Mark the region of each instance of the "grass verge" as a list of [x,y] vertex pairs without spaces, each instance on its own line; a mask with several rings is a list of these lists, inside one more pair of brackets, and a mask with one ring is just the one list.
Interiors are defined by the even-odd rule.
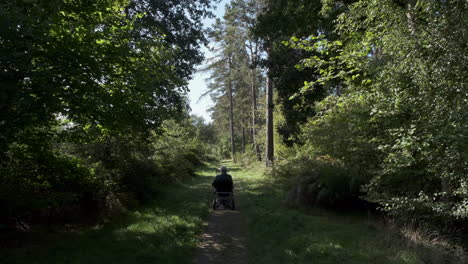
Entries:
[[95,230],[90,229],[56,234],[47,234],[43,237],[38,238],[38,234],[29,234],[33,240],[27,241],[26,246],[15,248],[0,248],[1,263],[39,263],[64,263],[73,264],[84,263],[88,264],[117,263],[190,263],[193,251],[196,245],[203,221],[209,213],[211,194],[211,188],[210,184],[215,170],[207,167],[200,170],[198,176],[182,184],[164,186],[154,201],[136,210],[119,217],[103,227]]

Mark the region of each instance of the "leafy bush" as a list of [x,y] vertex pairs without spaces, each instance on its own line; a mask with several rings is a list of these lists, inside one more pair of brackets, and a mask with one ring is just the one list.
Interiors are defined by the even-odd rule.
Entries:
[[280,164],[277,168],[275,176],[280,180],[286,180],[289,191],[287,197],[287,203],[292,206],[303,205],[316,205],[330,207],[334,207],[357,206],[363,203],[358,199],[361,194],[360,189],[364,182],[361,176],[356,171],[346,168],[339,162],[329,157],[320,157],[313,159],[308,156],[298,156],[298,157],[290,159]]
[[18,221],[36,222],[78,219],[92,214],[99,215],[121,211],[125,205],[132,207],[147,201],[167,183],[176,182],[195,176],[196,167],[201,165],[204,158],[204,143],[199,140],[194,126],[189,123],[167,121],[164,125],[165,131],[159,131],[148,137],[133,134],[119,135],[112,135],[96,127],[90,126],[81,137],[69,137],[69,131],[63,130],[55,134],[43,131],[38,128],[18,136],[18,142],[10,143],[0,162],[0,204],[2,208],[1,217],[11,222]]
[[125,170],[121,172],[122,174],[120,178],[120,192],[128,192],[132,193],[137,200],[142,201],[147,201],[151,195],[157,192],[157,188],[158,186],[154,180],[161,176],[161,171],[153,160],[147,159],[132,159],[127,161],[126,165]]
[[244,153],[236,153],[236,162],[241,164],[241,166],[245,167],[249,167],[252,163],[256,163],[257,158],[256,155],[253,145],[247,145]]
[[72,216],[77,217],[88,208],[96,206],[97,200],[102,194],[101,190],[106,189],[103,183],[80,159],[62,156],[47,149],[48,146],[42,146],[42,152],[23,144],[12,144],[7,152],[7,157],[0,165],[0,199],[2,219],[10,219],[15,216],[27,220],[49,221],[51,219],[66,219]]
[[379,204],[381,209],[404,221],[416,218],[422,221],[443,224],[458,222],[468,216],[467,203],[467,185],[462,176],[463,162],[461,158],[462,152],[451,152],[446,156],[448,164],[444,164],[434,156],[438,151],[439,146],[433,142],[433,138],[427,136],[437,132],[430,132],[422,125],[416,126],[399,121],[397,116],[391,121],[388,116],[380,116],[374,112],[382,111],[374,109],[384,103],[383,99],[366,92],[353,92],[340,97],[330,96],[316,106],[320,113],[303,128],[303,138],[306,143],[304,147],[309,156],[328,155],[335,158],[339,158],[344,168],[360,171],[360,182],[364,183],[363,196],[367,201]]

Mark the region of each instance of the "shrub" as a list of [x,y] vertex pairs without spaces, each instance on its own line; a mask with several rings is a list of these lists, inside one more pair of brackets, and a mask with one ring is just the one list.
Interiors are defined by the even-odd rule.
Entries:
[[247,145],[244,153],[236,153],[236,162],[240,163],[242,167],[248,167],[253,163],[255,163],[257,159],[256,154],[254,150],[253,145]]
[[150,137],[132,134],[111,135],[105,131],[92,126],[79,136],[62,131],[55,134],[48,131],[44,132],[41,128],[32,129],[18,136],[17,141],[8,144],[6,149],[0,156],[0,218],[11,223],[16,221],[37,222],[66,221],[75,220],[93,215],[97,216],[122,211],[126,205],[132,207],[148,200],[166,183],[179,181],[195,176],[196,167],[201,165],[206,153],[206,146],[199,141],[191,126],[187,124],[181,125],[171,121],[166,124],[167,133],[156,132]]
[[0,203],[3,208],[0,213],[3,219],[9,219],[19,217],[30,221],[35,220],[48,222],[52,219],[67,219],[71,217],[77,217],[94,203],[100,195],[99,190],[105,188],[90,168],[89,170],[80,159],[61,156],[51,151],[44,145],[41,152],[27,145],[19,144],[12,144],[7,152],[7,157],[0,165]]
[[156,193],[157,189],[157,185],[155,179],[160,176],[160,171],[154,161],[149,159],[131,159],[127,161],[125,168],[121,173],[122,173],[120,180],[120,192],[127,192],[132,193],[135,198],[140,201],[146,201],[150,198],[151,194]]
[[329,157],[320,157],[313,159],[307,156],[300,156],[293,159],[290,159],[277,167],[276,175],[277,179],[286,181],[289,191],[287,195],[287,202],[290,206],[307,205],[307,206],[314,205],[330,207],[336,207],[355,206],[362,205],[363,201],[359,199],[361,187],[364,183],[361,176],[353,169],[346,168],[339,162]]

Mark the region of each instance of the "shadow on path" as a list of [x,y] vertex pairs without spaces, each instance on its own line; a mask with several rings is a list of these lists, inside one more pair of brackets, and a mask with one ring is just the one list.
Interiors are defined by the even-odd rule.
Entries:
[[202,235],[194,261],[195,264],[207,264],[222,263],[229,264],[246,263],[246,256],[245,239],[240,211],[230,211],[225,210],[221,211],[213,211],[209,218]]

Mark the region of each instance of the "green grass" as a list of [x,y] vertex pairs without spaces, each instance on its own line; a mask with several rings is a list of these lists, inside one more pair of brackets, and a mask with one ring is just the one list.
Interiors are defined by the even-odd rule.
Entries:
[[199,176],[183,184],[165,186],[164,191],[159,194],[153,202],[123,216],[112,219],[113,222],[97,230],[85,230],[45,236],[41,238],[36,237],[33,242],[28,242],[26,246],[14,249],[0,249],[1,263],[26,263],[30,264],[39,263],[95,264],[110,263],[190,263],[203,222],[206,218],[210,210],[211,188],[210,184],[214,174],[214,168],[205,168],[199,172]]
[[[245,219],[248,232],[247,235],[250,263],[299,263],[332,264],[341,263],[354,264],[364,264],[368,263],[377,264],[396,263],[400,264],[404,263],[411,264],[422,263],[414,252],[408,250],[397,242],[383,238],[389,234],[384,234],[374,226],[367,217],[357,213],[344,212],[340,213],[319,209],[288,209],[283,204],[283,193],[281,187],[274,184],[262,177],[260,169],[254,167],[252,172],[235,168],[231,173],[242,189],[239,196],[242,213]],[[228,167],[233,165],[227,163]]]
[[[228,162],[222,162],[229,168],[235,182],[236,194],[246,226],[246,232],[249,263],[261,264],[294,263],[334,264],[338,263],[357,264],[416,264],[423,263],[415,252],[411,250],[402,242],[391,238],[388,233],[379,228],[368,218],[360,214],[347,212],[332,212],[321,209],[289,209],[283,205],[283,193],[280,185],[273,184],[262,175],[263,165],[254,166],[249,170],[243,169]],[[159,194],[152,203],[118,218],[112,219],[112,223],[96,230],[84,229],[80,231],[55,234],[37,238],[37,234],[31,234],[36,238],[25,246],[18,248],[0,249],[1,263],[49,263],[85,264],[120,263],[190,263],[202,225],[210,210],[211,194],[211,182],[215,173],[214,168],[207,167],[199,171],[199,176],[181,184],[164,186],[164,191]]]

